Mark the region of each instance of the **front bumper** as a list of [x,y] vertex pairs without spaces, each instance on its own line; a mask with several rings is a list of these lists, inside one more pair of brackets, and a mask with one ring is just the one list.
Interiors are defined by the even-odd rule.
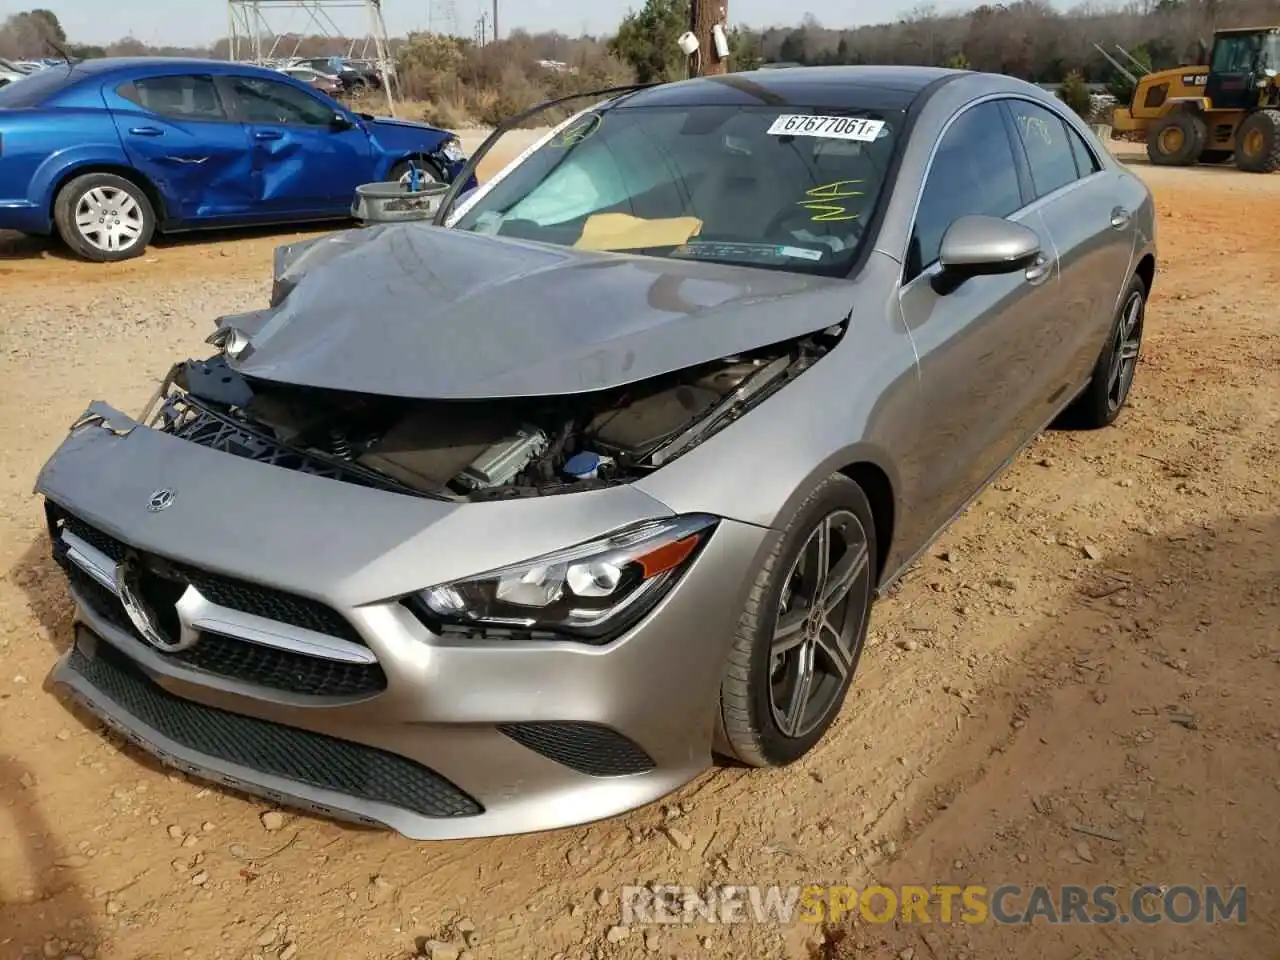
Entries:
[[[380,565],[350,549],[348,560],[363,568],[343,570],[338,558],[314,551],[316,540],[341,543],[340,528],[354,524],[376,540],[380,511],[453,511],[435,518],[434,554],[456,552],[497,520],[508,544],[521,541],[520,528],[564,517],[563,538],[584,539],[569,520],[574,495],[518,504],[442,505],[242,460],[139,426],[114,415],[110,430],[91,427],[72,435],[42,474],[41,491],[81,524],[72,542],[98,566],[96,579],[62,555],[78,608],[78,642],[54,672],[57,686],[161,760],[214,781],[332,817],[382,824],[418,840],[536,832],[610,817],[658,799],[704,770],[710,762],[718,686],[747,583],[766,530],[723,521],[685,576],[649,616],[625,636],[597,648],[566,641],[464,640],[435,636],[388,590],[369,601],[367,571]],[[176,652],[146,643],[112,593],[110,564],[126,549],[182,564],[189,589],[178,603],[183,626],[203,633],[193,647]],[[226,548],[256,509],[236,499],[251,482],[258,502],[275,503],[274,515],[239,569],[229,567]],[[173,506],[150,515],[142,508],[157,477],[177,480]],[[376,663],[376,683],[352,680],[357,647]],[[320,490],[345,501],[338,513],[313,509]],[[419,539],[392,523],[386,550]],[[577,512],[592,514],[587,494]]]

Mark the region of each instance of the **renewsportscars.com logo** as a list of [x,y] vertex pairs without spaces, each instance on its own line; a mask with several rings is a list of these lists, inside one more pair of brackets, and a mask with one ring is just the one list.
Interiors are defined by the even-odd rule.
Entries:
[[849,886],[839,885],[776,886],[724,885],[702,889],[681,885],[624,886],[620,892],[622,925],[715,923],[806,924],[834,923],[855,918],[867,923],[953,923],[1022,925],[1040,922],[1051,924],[1247,923],[1247,888],[1233,887],[1147,884],[1125,891],[1113,885],[1084,886],[956,885]]

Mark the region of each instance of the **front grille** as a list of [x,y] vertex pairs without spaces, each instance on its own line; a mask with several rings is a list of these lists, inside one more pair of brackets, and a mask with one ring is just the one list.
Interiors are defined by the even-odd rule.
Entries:
[[[386,676],[380,665],[344,663],[268,647],[213,633],[204,633],[195,647],[167,654],[183,665],[213,675],[267,688],[311,696],[349,697],[373,695],[386,689]],[[364,645],[363,640],[350,624],[335,611],[315,601],[203,571],[193,567],[147,558],[151,568],[142,570],[140,588],[162,632],[173,638],[178,631],[175,603],[187,585],[195,586],[212,603]],[[117,562],[125,558],[128,546],[72,515],[58,510],[51,525],[55,560],[62,566],[79,598],[93,611],[112,625],[142,641],[118,598],[66,557],[65,545],[58,535],[58,523]]]
[[195,646],[170,654],[171,658],[190,668],[272,689],[313,696],[350,697],[376,694],[387,688],[385,674],[377,664],[362,664],[333,661],[243,641],[206,631]]
[[352,625],[336,611],[317,601],[259,585],[222,576],[174,562],[169,567],[177,579],[194,587],[212,603],[286,624],[363,645],[364,641]]
[[502,733],[529,749],[572,769],[591,776],[604,777],[638,774],[653,769],[655,763],[640,747],[621,734],[603,725],[577,722],[503,724],[498,728]]
[[406,758],[382,750],[217,709],[177,697],[151,682],[129,659],[106,643],[98,643],[92,658],[76,646],[67,665],[131,718],[185,749],[222,762],[233,764],[275,777],[367,801],[383,803],[427,817],[442,818],[473,816],[484,812],[479,803],[439,774]]

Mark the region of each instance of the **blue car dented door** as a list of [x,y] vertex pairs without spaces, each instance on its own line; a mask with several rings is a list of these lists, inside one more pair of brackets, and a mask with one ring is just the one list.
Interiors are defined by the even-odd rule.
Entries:
[[174,205],[160,212],[165,219],[186,221],[254,215],[258,208],[258,193],[254,183],[248,135],[244,126],[230,115],[211,76],[186,73],[174,73],[104,84],[102,93],[130,163],[166,196],[174,198]]
[[357,185],[374,179],[373,148],[368,134],[359,121],[293,84],[255,76],[225,76],[219,84],[234,113],[244,125],[251,143],[252,166],[263,213],[312,215],[349,206]]

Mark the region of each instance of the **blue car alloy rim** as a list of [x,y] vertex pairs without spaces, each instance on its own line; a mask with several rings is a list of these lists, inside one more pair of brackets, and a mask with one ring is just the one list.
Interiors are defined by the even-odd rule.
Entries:
[[851,511],[841,510],[828,514],[811,533],[784,582],[770,653],[769,699],[774,722],[784,736],[800,739],[818,727],[841,699],[849,677],[857,662],[871,586],[868,537],[860,519]]

